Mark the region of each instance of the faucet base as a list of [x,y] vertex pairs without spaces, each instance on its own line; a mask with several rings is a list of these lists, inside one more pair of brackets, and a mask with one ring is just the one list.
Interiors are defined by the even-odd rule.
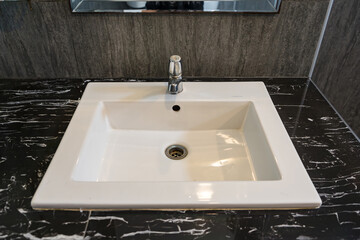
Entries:
[[183,86],[182,82],[178,83],[169,83],[168,86],[168,93],[173,94],[177,94],[182,92],[183,90]]

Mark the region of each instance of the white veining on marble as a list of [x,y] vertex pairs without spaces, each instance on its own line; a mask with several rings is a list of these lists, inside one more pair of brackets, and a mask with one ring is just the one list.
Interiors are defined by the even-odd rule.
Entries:
[[[1,83],[0,104],[0,218],[6,220],[0,222],[0,239],[58,240],[63,239],[83,239],[107,239],[119,237],[126,239],[165,237],[216,239],[221,232],[223,238],[232,239],[240,236],[256,239],[262,238],[275,239],[329,239],[333,238],[356,239],[360,236],[360,198],[360,168],[359,164],[360,154],[360,145],[346,127],[342,121],[317,93],[308,93],[310,99],[300,105],[300,101],[306,81],[297,84],[283,83],[275,84],[271,83],[267,86],[286,128],[291,132],[296,128],[292,140],[299,154],[323,200],[323,206],[318,210],[270,211],[195,211],[185,210],[173,212],[130,212],[118,213],[106,212],[97,217],[94,213],[88,218],[87,212],[35,211],[30,207],[30,201],[37,186],[53,156],[56,149],[78,103],[85,84],[91,81],[66,80],[16,81],[4,80]],[[296,117],[297,108],[303,109],[298,120]],[[84,227],[89,219],[88,228]]]

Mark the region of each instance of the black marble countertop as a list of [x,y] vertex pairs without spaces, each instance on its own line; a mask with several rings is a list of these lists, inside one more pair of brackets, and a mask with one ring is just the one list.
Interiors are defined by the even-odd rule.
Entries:
[[[354,136],[312,83],[306,79],[257,79],[264,81],[281,118],[323,202],[321,208],[313,210],[199,211],[122,211],[112,212],[90,211],[36,211],[31,208],[30,201],[52,158],[77,105],[88,80],[0,80],[0,239],[170,239],[360,239],[360,144]],[[239,81],[244,79],[232,79],[232,81]]]

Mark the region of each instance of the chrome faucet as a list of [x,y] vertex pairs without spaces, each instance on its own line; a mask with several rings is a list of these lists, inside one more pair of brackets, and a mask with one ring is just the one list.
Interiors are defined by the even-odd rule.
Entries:
[[169,68],[169,76],[168,89],[168,93],[173,94],[177,94],[183,91],[182,78],[182,72],[181,61],[181,57],[177,55],[173,55],[170,57]]

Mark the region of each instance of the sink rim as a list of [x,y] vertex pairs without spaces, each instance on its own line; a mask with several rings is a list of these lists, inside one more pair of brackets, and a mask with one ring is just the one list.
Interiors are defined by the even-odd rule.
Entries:
[[[264,209],[315,208],[321,206],[321,200],[300,159],[274,106],[263,82],[184,82],[184,91],[178,95],[172,95],[166,94],[166,82],[153,82],[144,84],[139,82],[113,82],[89,83],[58,148],[31,202],[32,207],[38,209],[80,209],[192,209],[205,208],[220,209],[227,208]],[[71,180],[72,171],[78,159],[82,145],[97,105],[101,101],[151,101],[168,101],[172,102],[191,101],[203,101],[210,102],[229,101],[233,102],[242,101],[251,101],[256,109],[268,142],[275,157],[281,176],[281,180],[264,181],[178,182],[153,182],[149,183],[133,182],[80,182]],[[201,199],[197,194],[213,191],[211,197]]]

